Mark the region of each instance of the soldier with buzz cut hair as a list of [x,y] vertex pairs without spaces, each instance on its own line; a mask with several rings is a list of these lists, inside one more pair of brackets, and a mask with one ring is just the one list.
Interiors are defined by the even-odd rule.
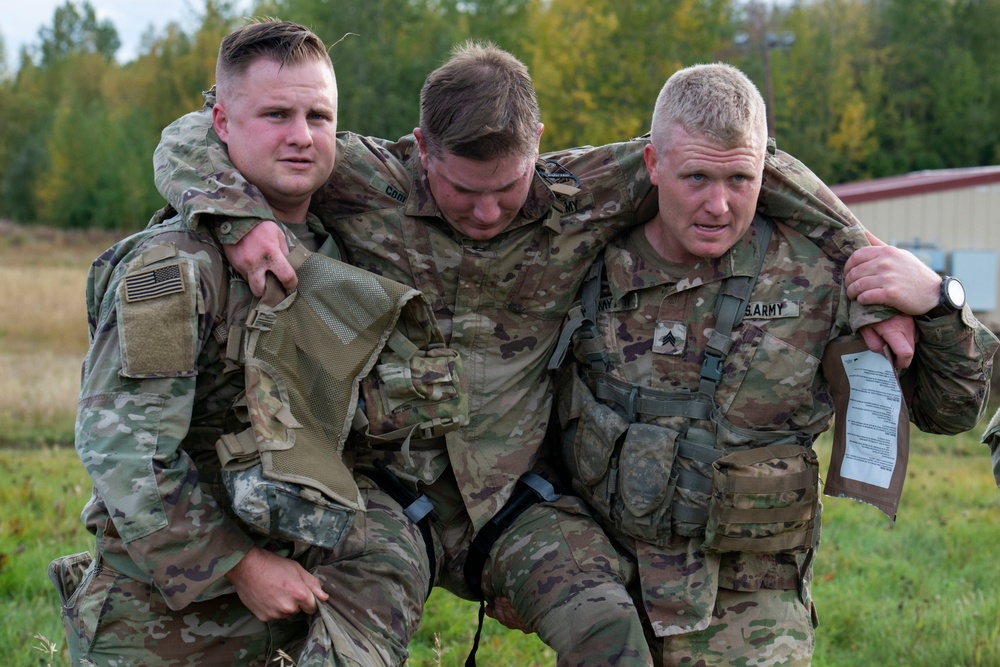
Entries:
[[[649,219],[655,211],[655,194],[642,158],[648,138],[538,155],[543,126],[527,67],[511,54],[488,44],[469,43],[457,47],[448,61],[428,76],[420,95],[420,125],[397,142],[340,132],[335,172],[313,201],[312,209],[329,229],[341,236],[352,264],[419,289],[431,303],[447,344],[461,356],[467,383],[469,422],[447,433],[431,428],[397,440],[372,441],[357,451],[356,468],[386,486],[399,486],[430,502],[410,516],[431,526],[428,546],[397,539],[398,549],[430,571],[435,583],[465,599],[485,601],[488,612],[509,627],[535,633],[558,653],[558,665],[651,665],[640,614],[625,585],[634,578],[634,564],[620,556],[579,497],[562,492],[548,460],[554,453],[547,439],[554,397],[547,363],[559,341],[562,324],[594,259],[614,236]],[[225,147],[212,136],[209,114],[203,110],[183,117],[166,128],[155,156],[157,187],[195,229],[213,226],[231,261],[259,294],[269,270],[289,289],[297,280],[266,199],[231,165]],[[786,154],[776,153],[766,158],[760,209],[795,226],[842,264],[850,250],[867,244],[863,231],[833,194],[801,164]],[[412,394],[401,382],[395,398],[403,405]],[[872,311],[864,322],[879,322],[891,313]],[[893,318],[883,332],[894,337]]]
[[[399,301],[416,298],[417,292],[339,262],[338,243],[308,210],[314,192],[328,180],[336,157],[337,90],[332,63],[322,40],[301,25],[265,20],[238,29],[222,40],[213,128],[247,177],[259,189],[313,276],[280,302],[255,300],[246,283],[231,270],[219,245],[206,230],[191,230],[170,207],[156,215],[148,228],[117,243],[94,261],[87,281],[87,307],[91,344],[83,366],[75,446],[95,486],[81,517],[96,540],[96,552],[55,559],[49,571],[59,591],[72,665],[274,666],[284,655],[300,667],[330,665],[394,666],[403,664],[428,590],[428,565],[400,555],[394,540],[423,544],[422,534],[397,503],[364,477],[353,478],[339,456],[343,442],[332,442],[320,471],[278,475],[284,453],[301,451],[331,407],[308,403],[313,393],[320,402],[324,386],[333,387],[334,401],[351,396],[353,381],[368,372],[387,339],[412,344],[414,331],[393,331],[392,289]],[[376,340],[359,351],[347,341],[326,353],[358,353],[356,376],[319,358],[298,381],[272,370],[281,359],[244,357],[280,348],[279,341],[265,338],[308,303],[346,338],[370,329]],[[338,504],[304,488],[318,480],[339,481]],[[333,298],[346,315],[323,310],[323,298]],[[433,325],[429,307],[425,318],[406,320],[410,326]],[[340,417],[346,431],[354,415],[346,404]],[[319,339],[296,334],[300,347]],[[274,444],[266,456],[254,447]],[[451,387],[437,375],[434,387]]]
[[928,432],[954,433],[973,428],[985,408],[997,339],[962,305],[940,303],[942,279],[911,254],[884,245],[857,249],[842,269],[794,227],[758,212],[758,195],[769,154],[764,102],[751,81],[736,68],[715,63],[681,69],[666,82],[657,100],[644,161],[658,192],[658,215],[611,243],[584,289],[576,360],[561,373],[557,402],[564,457],[576,490],[589,504],[636,574],[630,584],[657,666],[809,665],[813,654],[815,617],[808,585],[820,527],[818,463],[811,444],[829,426],[834,410],[824,356],[831,341],[856,329],[850,299],[888,305],[916,317],[920,335],[913,362],[901,379],[914,388],[909,404],[911,421]]

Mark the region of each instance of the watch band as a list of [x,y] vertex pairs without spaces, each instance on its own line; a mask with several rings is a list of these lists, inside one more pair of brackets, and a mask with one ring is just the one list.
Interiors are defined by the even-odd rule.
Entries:
[[[941,282],[939,298],[938,304],[923,315],[917,317],[925,321],[949,315],[959,311],[965,305],[964,291],[964,287],[958,279],[952,276],[943,276]],[[949,288],[952,283],[956,283],[960,289],[963,296],[961,303],[956,303],[951,296]]]

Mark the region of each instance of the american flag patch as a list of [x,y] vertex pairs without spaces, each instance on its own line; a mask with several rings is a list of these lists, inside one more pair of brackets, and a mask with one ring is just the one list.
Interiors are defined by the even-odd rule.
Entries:
[[184,291],[184,286],[181,274],[181,264],[172,264],[144,271],[126,276],[124,280],[126,301],[131,302],[146,300]]

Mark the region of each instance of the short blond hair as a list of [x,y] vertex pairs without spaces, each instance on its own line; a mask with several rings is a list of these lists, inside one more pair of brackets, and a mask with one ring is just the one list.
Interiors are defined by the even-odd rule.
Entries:
[[679,70],[668,79],[659,93],[654,110],[651,128],[651,141],[658,154],[662,154],[668,145],[671,128],[678,123],[689,134],[710,137],[728,148],[743,146],[759,147],[762,155],[766,151],[767,135],[766,107],[760,92],[749,78],[739,69],[724,63],[695,65]]

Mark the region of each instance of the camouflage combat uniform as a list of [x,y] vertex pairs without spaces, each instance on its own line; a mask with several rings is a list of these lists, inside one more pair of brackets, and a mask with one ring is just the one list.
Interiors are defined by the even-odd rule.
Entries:
[[[814,620],[808,582],[820,517],[819,493],[799,497],[817,532],[802,525],[805,548],[755,553],[705,547],[705,523],[692,532],[677,507],[683,500],[681,489],[698,486],[677,481],[699,469],[698,435],[724,452],[756,446],[776,452],[778,442],[806,448],[829,426],[834,410],[820,360],[830,339],[856,329],[860,322],[852,321],[841,269],[818,251],[815,245],[785,225],[775,224],[759,275],[740,324],[732,332],[733,345],[724,358],[712,413],[683,418],[703,384],[702,365],[710,336],[715,331],[720,290],[729,276],[753,276],[758,268],[760,228],[755,225],[721,258],[677,265],[660,258],[639,227],[611,243],[605,254],[607,281],[597,307],[596,325],[607,365],[585,361],[561,374],[556,410],[568,431],[565,454],[577,477],[575,488],[586,498],[599,488],[596,503],[614,495],[600,515],[604,529],[625,547],[638,571],[634,586],[657,665],[808,665],[812,656]],[[960,315],[919,323],[920,340],[913,365],[905,372],[917,387],[910,405],[911,420],[923,430],[952,433],[972,428],[983,414],[997,340],[965,308]],[[704,503],[714,502],[719,488],[709,461]],[[618,386],[632,400],[633,416],[624,416],[626,401],[614,400]],[[790,474],[804,469],[782,461],[770,464]],[[809,466],[814,485],[818,468]]]
[[[275,540],[252,531],[230,512],[214,443],[222,433],[246,428],[233,417],[234,404],[244,387],[243,370],[226,358],[227,335],[245,321],[252,299],[248,286],[230,271],[218,244],[204,232],[192,231],[178,221],[154,219],[149,228],[118,243],[94,261],[88,277],[87,300],[91,347],[84,363],[76,431],[76,447],[95,487],[81,518],[96,537],[96,557],[76,588],[61,585],[62,613],[74,665],[270,665],[281,648],[300,665],[400,665],[407,659],[406,644],[417,626],[427,588],[427,567],[401,555],[390,539],[420,544],[421,536],[397,505],[362,477],[358,480],[368,512],[358,512],[349,535],[332,550]],[[294,559],[320,579],[331,598],[313,619],[301,614],[269,623],[260,622],[240,600],[225,575],[254,546]],[[319,253],[337,257],[336,246],[313,218]],[[359,598],[371,612],[358,617],[352,604]],[[358,587],[358,581],[378,578],[379,588]]]
[[[543,469],[553,392],[546,365],[559,337],[562,322],[593,259],[615,234],[652,216],[641,207],[651,188],[642,155],[646,139],[542,155],[525,204],[507,229],[488,241],[464,238],[447,223],[434,200],[412,135],[395,142],[339,133],[335,171],[326,186],[313,197],[313,211],[344,240],[352,264],[418,288],[430,300],[450,348],[460,352],[470,384],[470,424],[443,437],[374,449],[358,458],[359,467],[383,459],[397,475],[431,498],[439,517],[433,524],[439,585],[466,599],[477,599],[461,576],[473,536],[506,504],[522,474]],[[578,499],[565,494],[559,501],[537,504],[522,514],[494,545],[481,577],[485,596],[507,623],[535,633],[558,652],[561,665],[649,664],[650,660],[637,612],[623,585],[631,572]],[[231,169],[224,150],[211,131],[209,114],[196,112],[167,127],[156,155],[158,189],[197,227],[202,217],[229,216],[218,229],[224,242],[234,243],[259,221],[273,217],[262,198]],[[813,196],[819,181],[784,154],[770,161],[765,205],[776,215],[805,210],[799,224],[830,252],[841,257],[857,244],[866,244],[858,228],[840,229],[845,222]],[[816,205],[808,209],[800,204],[804,193]],[[776,164],[791,168],[780,174]]]

